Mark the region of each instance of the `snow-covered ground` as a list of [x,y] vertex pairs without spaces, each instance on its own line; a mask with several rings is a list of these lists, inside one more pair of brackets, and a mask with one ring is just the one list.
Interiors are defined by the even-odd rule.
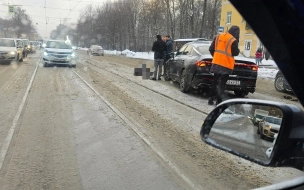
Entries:
[[[267,68],[270,66],[276,67],[276,65],[274,61],[272,60],[266,60],[264,59],[260,65],[258,71],[258,78],[269,79],[275,79],[276,74],[278,71],[278,69],[272,68]],[[125,55],[126,57],[133,58],[142,59],[153,60],[154,58],[154,52],[134,52],[127,49],[123,51],[111,50],[105,50],[105,54],[114,55]],[[248,60],[255,62],[255,59],[253,58],[245,58]],[[80,48],[79,50],[87,51],[88,48]]]

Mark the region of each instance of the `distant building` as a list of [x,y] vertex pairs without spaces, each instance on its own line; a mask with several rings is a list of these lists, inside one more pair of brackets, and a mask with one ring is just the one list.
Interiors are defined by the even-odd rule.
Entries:
[[221,16],[219,29],[224,29],[225,33],[232,25],[236,25],[240,27],[240,37],[239,48],[242,54],[247,57],[255,57],[255,53],[258,48],[260,47],[264,49],[262,44],[259,39],[251,28],[236,9],[234,7],[230,2],[229,0],[222,0],[222,3]]

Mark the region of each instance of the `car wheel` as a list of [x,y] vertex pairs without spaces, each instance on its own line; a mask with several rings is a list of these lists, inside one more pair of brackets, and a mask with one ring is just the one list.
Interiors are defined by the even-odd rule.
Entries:
[[48,66],[46,62],[45,64],[44,62],[43,67],[47,67]]
[[244,98],[245,97],[250,93],[246,91],[234,91],[235,95],[238,97]]
[[165,81],[169,81],[170,79],[169,75],[170,73],[170,68],[167,63],[166,68],[166,70],[164,74],[164,79]]
[[190,87],[187,85],[186,72],[184,69],[181,74],[180,85],[180,90],[181,92],[186,93],[190,91]]
[[76,63],[74,66],[73,64],[73,68],[76,68]]
[[260,130],[258,126],[257,133],[258,134],[260,134]]
[[276,76],[274,85],[276,90],[280,92],[286,92],[286,89],[284,87],[284,77],[280,74]]

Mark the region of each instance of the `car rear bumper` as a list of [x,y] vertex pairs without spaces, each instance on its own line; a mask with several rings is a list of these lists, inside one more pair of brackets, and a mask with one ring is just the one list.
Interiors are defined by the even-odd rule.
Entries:
[[[251,92],[251,93],[255,92],[256,82],[256,78],[246,77],[236,77],[230,76],[228,80],[235,81],[239,84],[234,85],[232,84],[226,84],[226,90],[233,91],[244,91]],[[200,73],[194,75],[191,84],[191,86],[196,89],[203,88],[210,88],[212,83],[214,79],[214,77],[212,74],[206,73]]]

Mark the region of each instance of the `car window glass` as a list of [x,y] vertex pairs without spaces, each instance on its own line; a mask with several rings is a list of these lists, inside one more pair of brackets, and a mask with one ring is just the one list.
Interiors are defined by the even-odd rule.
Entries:
[[47,42],[47,43],[46,47],[49,48],[64,49],[72,49],[72,46],[71,46],[67,44],[63,41],[51,41]]
[[185,45],[181,47],[178,51],[178,55],[181,55],[185,49],[186,49],[188,45]]
[[190,44],[183,52],[183,55],[190,55],[193,48]]
[[15,43],[14,40],[6,39],[0,39],[0,46],[5,47],[15,47]]
[[196,49],[202,54],[210,54],[209,49],[209,45],[207,46],[208,45],[203,45],[201,46],[200,46]]

